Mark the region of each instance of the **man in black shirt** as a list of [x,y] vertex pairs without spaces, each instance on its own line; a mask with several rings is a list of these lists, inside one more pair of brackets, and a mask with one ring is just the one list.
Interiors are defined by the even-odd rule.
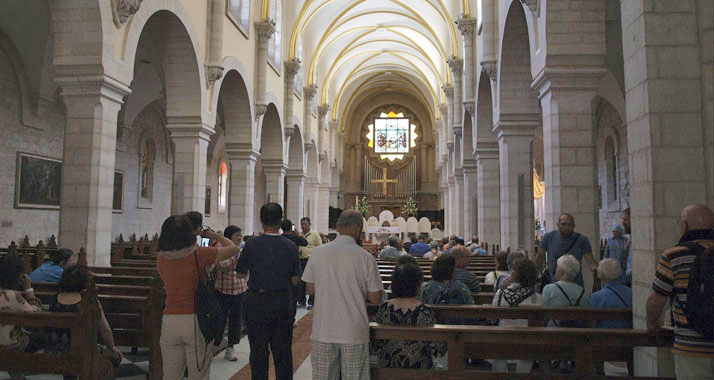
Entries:
[[246,242],[236,267],[236,271],[239,277],[246,278],[249,271],[248,290],[244,300],[249,341],[251,350],[250,354],[251,378],[255,380],[267,379],[269,367],[269,347],[272,352],[276,371],[276,380],[293,379],[292,362],[292,327],[294,320],[294,302],[291,296],[291,288],[298,284],[300,272],[299,257],[297,246],[290,240],[278,233],[282,217],[282,207],[276,203],[269,203],[262,206],[260,212],[260,219],[263,226],[263,234]]

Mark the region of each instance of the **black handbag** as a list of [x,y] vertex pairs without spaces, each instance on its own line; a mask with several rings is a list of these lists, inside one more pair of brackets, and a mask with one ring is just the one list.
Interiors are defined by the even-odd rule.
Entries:
[[203,282],[200,275],[201,271],[195,251],[194,254],[197,272],[197,285],[195,293],[195,312],[199,327],[207,345],[214,341],[224,328],[220,303],[217,296],[213,280],[208,274]]

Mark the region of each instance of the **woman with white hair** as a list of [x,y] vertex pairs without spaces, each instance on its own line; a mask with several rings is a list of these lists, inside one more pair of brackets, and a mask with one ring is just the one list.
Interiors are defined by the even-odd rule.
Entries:
[[545,286],[542,293],[544,306],[551,307],[586,306],[589,304],[589,295],[584,288],[577,284],[575,281],[580,271],[580,262],[572,255],[564,255],[557,259],[556,276],[557,282]]

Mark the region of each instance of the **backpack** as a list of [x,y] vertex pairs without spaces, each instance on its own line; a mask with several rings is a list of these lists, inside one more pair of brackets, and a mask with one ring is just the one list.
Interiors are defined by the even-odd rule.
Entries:
[[222,313],[222,309],[218,299],[213,280],[207,275],[204,281],[200,275],[202,269],[199,265],[196,253],[194,252],[197,274],[197,286],[195,292],[195,313],[199,328],[207,345],[214,341],[224,329]]
[[[573,328],[580,328],[587,327],[586,321],[574,320],[552,320],[556,327]],[[581,300],[585,292],[584,288],[582,289],[580,294],[576,301],[572,302],[562,287],[559,284],[555,283],[554,284],[562,293],[565,297],[568,302],[568,307],[575,307],[579,306]]]
[[441,288],[434,298],[432,304],[463,304],[463,297],[461,293],[457,288],[451,286],[447,286]]
[[697,255],[689,271],[689,278],[687,292],[687,301],[686,305],[681,305],[687,319],[690,328],[694,330],[706,338],[710,339],[714,339],[714,247],[707,248],[695,243],[683,244]]

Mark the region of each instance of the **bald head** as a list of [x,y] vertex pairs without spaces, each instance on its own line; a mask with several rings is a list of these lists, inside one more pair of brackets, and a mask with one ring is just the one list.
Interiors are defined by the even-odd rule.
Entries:
[[703,205],[695,204],[685,207],[681,214],[681,222],[683,233],[693,230],[710,230],[714,228],[714,212],[709,208]]

